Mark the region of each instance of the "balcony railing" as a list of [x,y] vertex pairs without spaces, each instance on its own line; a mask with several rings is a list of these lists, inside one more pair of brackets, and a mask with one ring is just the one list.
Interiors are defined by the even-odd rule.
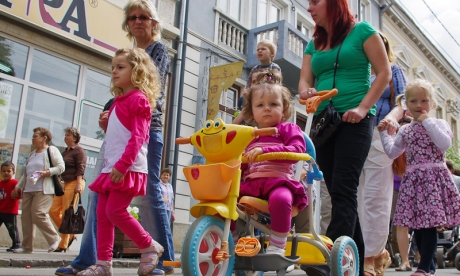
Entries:
[[254,65],[258,63],[255,55],[258,42],[263,39],[267,39],[273,42],[278,48],[277,54],[274,60],[277,60],[283,58],[287,58],[291,55],[301,59],[303,58],[303,52],[308,42],[306,36],[304,35],[298,30],[284,20],[273,23],[249,30],[248,65]]
[[[289,50],[301,58],[303,55],[304,46],[306,46],[306,39],[302,37],[297,33],[288,28],[287,32],[287,41],[286,46],[288,51]],[[279,39],[279,30],[278,26],[270,29],[262,30],[258,33],[256,33],[256,44],[263,39],[267,39],[271,41],[276,45],[278,45]]]
[[282,70],[285,85],[289,87],[293,92],[297,89],[304,50],[308,42],[307,37],[294,27],[284,20],[273,23],[249,30],[248,39],[248,57],[246,65],[246,68],[251,68],[259,63],[256,56],[257,43],[263,39],[267,39],[273,42],[277,47],[277,52],[274,58],[274,62],[280,66]]
[[249,32],[231,19],[226,17],[224,13],[219,13],[218,29],[217,38],[219,44],[230,48],[241,54],[245,55],[245,47],[248,33]]

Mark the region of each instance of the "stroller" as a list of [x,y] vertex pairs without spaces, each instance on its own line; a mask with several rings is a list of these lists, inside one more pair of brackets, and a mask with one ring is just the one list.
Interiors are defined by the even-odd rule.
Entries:
[[393,248],[392,241],[392,227],[392,220],[390,220],[390,224],[389,225],[390,229],[385,248],[389,253],[392,261],[392,267],[399,267],[401,264],[402,260],[400,254],[395,252]]
[[459,266],[460,258],[460,246],[459,248],[460,240],[459,241],[460,233],[460,226],[456,226],[451,229],[439,229],[438,234],[437,248],[435,256],[435,261],[438,268],[445,268],[447,262],[455,263],[455,267],[460,271],[460,264]]

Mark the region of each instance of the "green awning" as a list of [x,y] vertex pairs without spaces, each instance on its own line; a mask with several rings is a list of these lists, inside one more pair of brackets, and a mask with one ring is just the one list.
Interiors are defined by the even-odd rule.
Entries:
[[13,72],[13,69],[7,66],[6,66],[0,62],[0,71],[4,72],[4,73],[8,74]]

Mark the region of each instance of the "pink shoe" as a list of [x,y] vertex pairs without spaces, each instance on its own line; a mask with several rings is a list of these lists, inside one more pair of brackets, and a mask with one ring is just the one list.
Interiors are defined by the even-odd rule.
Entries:
[[161,256],[164,250],[163,246],[162,246],[157,242],[153,240],[152,239],[152,243],[150,247],[142,249],[140,249],[141,256],[140,261],[138,272],[138,275],[143,276],[148,274],[153,271],[156,267]]
[[415,272],[410,275],[411,276],[430,276],[430,273],[428,273],[420,269],[417,269]]
[[112,262],[108,261],[100,261],[98,260],[95,265],[93,265],[84,270],[81,271],[76,274],[78,276],[112,276],[113,274],[112,266]]

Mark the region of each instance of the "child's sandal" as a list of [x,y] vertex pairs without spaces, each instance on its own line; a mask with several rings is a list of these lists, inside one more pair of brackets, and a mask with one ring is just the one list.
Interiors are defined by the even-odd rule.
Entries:
[[158,243],[156,241],[152,240],[152,244],[149,248],[140,249],[141,256],[140,261],[138,272],[138,275],[142,276],[147,275],[155,269],[162,254],[164,250],[163,246],[162,246]]
[[112,264],[110,261],[97,261],[96,264],[89,267],[85,270],[80,271],[75,275],[80,276],[111,276],[113,275]]

